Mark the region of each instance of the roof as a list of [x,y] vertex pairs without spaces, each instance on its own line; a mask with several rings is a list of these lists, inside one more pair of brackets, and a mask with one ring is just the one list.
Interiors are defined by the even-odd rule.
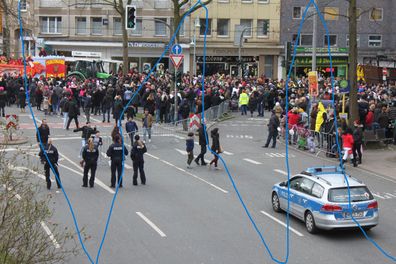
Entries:
[[[327,167],[314,167],[308,168],[303,172],[301,174],[314,177],[322,182],[332,188],[342,187],[346,187],[348,186],[341,168],[337,166],[329,166]],[[349,186],[365,186],[365,184],[359,180],[353,177],[348,174],[346,174]]]

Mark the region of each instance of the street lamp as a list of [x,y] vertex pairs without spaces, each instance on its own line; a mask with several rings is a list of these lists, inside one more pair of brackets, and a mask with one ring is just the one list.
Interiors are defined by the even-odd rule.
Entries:
[[195,20],[193,32],[193,42],[192,40],[191,45],[194,45],[193,54],[193,76],[196,76],[197,72],[196,74],[197,69],[196,64],[196,28],[200,28],[200,26],[199,17],[196,17]]
[[238,74],[240,78],[242,78],[243,72],[241,58],[241,53],[242,43],[244,34],[247,30],[251,30],[254,28],[250,27],[245,27],[242,31],[240,35],[239,43],[238,56]]

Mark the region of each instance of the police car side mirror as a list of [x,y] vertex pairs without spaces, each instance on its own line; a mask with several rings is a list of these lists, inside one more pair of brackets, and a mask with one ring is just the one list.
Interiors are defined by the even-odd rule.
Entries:
[[286,182],[282,182],[278,185],[282,187],[287,186]]

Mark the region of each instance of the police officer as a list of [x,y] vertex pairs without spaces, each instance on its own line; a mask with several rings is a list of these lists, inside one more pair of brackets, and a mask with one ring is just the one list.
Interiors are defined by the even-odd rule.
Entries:
[[139,170],[141,182],[144,186],[146,182],[146,179],[144,169],[144,158],[143,156],[146,151],[147,153],[147,149],[145,145],[140,139],[139,135],[135,135],[135,141],[132,147],[131,152],[131,158],[133,162],[133,168],[134,172],[133,177],[133,185],[139,185],[137,184],[138,170]]
[[118,179],[119,187],[122,188],[122,178],[121,180],[122,167],[123,155],[122,157],[123,147],[124,149],[124,155],[128,155],[128,151],[121,143],[121,136],[119,135],[115,135],[114,142],[114,143],[110,145],[106,153],[109,158],[110,156],[111,160],[111,188],[115,188],[116,178],[116,169],[118,173]]
[[48,158],[52,165],[57,176],[58,177],[55,176],[58,189],[62,188],[61,187],[60,176],[58,169],[58,163],[57,165],[59,155],[57,149],[52,145],[52,141],[53,140],[49,139],[47,144],[44,145],[44,151],[40,150],[39,156],[40,156],[41,161],[44,165],[45,174],[47,185],[47,187],[48,191],[51,187],[50,174],[50,165],[47,160],[45,156],[44,152],[47,154]]
[[84,168],[83,183],[82,187],[88,187],[88,173],[90,169],[91,171],[91,176],[89,181],[89,185],[91,188],[94,187],[95,174],[97,167],[97,163],[99,155],[98,147],[95,145],[94,140],[93,138],[88,138],[88,143],[84,148],[82,155],[83,158],[82,163],[84,164]]
[[39,138],[39,134],[43,144],[46,145],[48,143],[48,139],[50,134],[50,130],[49,127],[46,122],[46,119],[43,119],[40,126],[38,128],[38,132],[36,134],[36,138],[38,143],[40,142]]

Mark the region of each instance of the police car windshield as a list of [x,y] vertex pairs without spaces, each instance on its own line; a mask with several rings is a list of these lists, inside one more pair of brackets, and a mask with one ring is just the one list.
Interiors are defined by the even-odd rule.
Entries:
[[[365,186],[362,186],[358,187],[351,187],[350,190],[351,202],[356,202],[372,200],[374,198],[373,197],[369,190]],[[342,188],[334,188],[329,190],[328,199],[330,202],[343,203],[347,203],[348,201],[348,190],[347,186]]]

